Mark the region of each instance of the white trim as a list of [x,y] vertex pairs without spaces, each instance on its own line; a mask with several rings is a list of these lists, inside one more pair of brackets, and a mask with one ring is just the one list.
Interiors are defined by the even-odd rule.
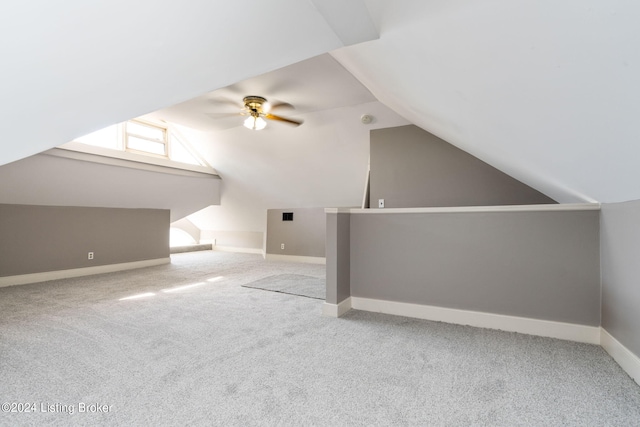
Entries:
[[[325,208],[325,213],[330,214],[346,213],[350,213],[356,208]],[[358,209],[356,210],[360,210],[362,209]]]
[[406,303],[355,297],[351,296],[351,305],[353,309],[390,314],[463,325],[507,331],[595,344],[600,344],[600,328],[598,327],[543,320],[472,311]]
[[624,346],[603,328],[601,328],[600,343],[601,345],[621,367],[636,383],[640,385],[640,358]]
[[295,262],[315,264],[326,264],[326,257],[321,257],[299,256],[292,255],[268,254],[265,255],[265,259],[269,261],[276,261]]
[[159,258],[157,259],[147,260],[123,263],[62,270],[4,277],[0,277],[0,287],[4,287],[62,279],[92,275],[142,268],[170,263],[170,258]]
[[158,171],[166,173],[185,174],[204,174],[219,177],[216,170],[210,167],[189,164],[173,161],[169,159],[152,157],[152,156],[88,145],[76,142],[71,142],[43,152],[43,154],[59,157],[67,158],[103,164],[112,165],[144,170]]
[[361,214],[400,214],[423,213],[466,213],[489,212],[516,212],[571,211],[583,211],[600,210],[600,203],[575,203],[573,204],[550,204],[528,205],[481,206],[443,207],[400,208],[371,208],[367,209],[355,208],[325,208],[325,213],[332,214],[342,213]]
[[263,249],[259,248],[246,248],[242,247],[224,246],[213,245],[212,248],[213,251],[228,252],[238,253],[242,253],[255,254],[264,255]]
[[322,307],[322,315],[329,317],[340,317],[351,309],[351,297],[349,297],[338,304],[333,304],[325,302]]

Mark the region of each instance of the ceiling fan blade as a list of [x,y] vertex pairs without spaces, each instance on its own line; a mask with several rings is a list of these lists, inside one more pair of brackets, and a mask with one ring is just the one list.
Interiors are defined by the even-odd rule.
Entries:
[[235,117],[245,115],[242,111],[238,111],[240,112],[232,113],[203,113],[207,116],[214,119],[224,118],[231,117]]
[[284,117],[271,114],[266,114],[265,113],[264,118],[272,120],[280,121],[297,126],[298,126],[303,123],[303,120],[298,120],[286,118]]
[[295,108],[292,104],[285,102],[275,101],[277,102],[271,102],[269,103],[270,107],[270,110],[283,109],[281,108],[291,109],[295,109]]

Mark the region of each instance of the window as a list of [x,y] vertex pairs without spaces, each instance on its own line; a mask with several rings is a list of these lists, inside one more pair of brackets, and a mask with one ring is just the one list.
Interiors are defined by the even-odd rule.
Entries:
[[119,124],[113,125],[84,136],[75,139],[74,141],[88,145],[167,159],[177,162],[199,166],[210,167],[192,146],[172,128],[140,120],[131,120]]
[[138,121],[128,121],[124,123],[125,131],[125,147],[127,151],[141,152],[145,154],[160,155],[158,156],[168,157],[168,151],[167,130],[158,126]]

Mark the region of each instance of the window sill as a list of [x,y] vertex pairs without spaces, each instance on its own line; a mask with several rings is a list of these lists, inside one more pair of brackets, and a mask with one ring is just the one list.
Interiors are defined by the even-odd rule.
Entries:
[[135,169],[192,176],[202,174],[208,175],[219,178],[217,171],[210,167],[189,164],[177,162],[167,159],[159,158],[128,152],[93,146],[75,142],[70,142],[42,153],[48,155],[116,166],[126,167]]

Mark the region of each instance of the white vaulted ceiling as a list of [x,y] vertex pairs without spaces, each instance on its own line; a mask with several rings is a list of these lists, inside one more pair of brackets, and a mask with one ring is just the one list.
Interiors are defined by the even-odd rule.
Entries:
[[68,0],[61,2],[36,0],[25,2],[0,2],[0,9],[0,95],[0,132],[2,136],[1,165],[64,143],[92,131],[184,101],[221,87],[357,42],[378,37],[362,0],[353,0],[343,6],[331,0],[300,1],[284,0],[239,2],[218,0],[141,0],[133,2],[125,0],[100,1]]
[[611,202],[640,199],[640,170],[637,160],[640,156],[640,123],[637,119],[640,96],[640,30],[636,19],[640,14],[640,3],[622,0],[572,0],[568,1],[524,0],[513,2],[500,0],[460,1],[368,1],[381,33],[379,40],[339,50],[333,55],[372,91],[378,99],[412,122],[562,202],[585,200]]
[[[243,104],[243,98],[248,95],[266,96],[270,102],[283,102],[290,105],[273,112],[285,116],[298,116],[320,111],[361,104],[376,101],[375,97],[349,72],[327,53],[254,77],[250,78],[150,114],[146,118],[165,121],[193,128],[202,131],[224,130],[241,125],[243,118],[240,114]],[[276,128],[283,129],[279,124],[274,124]]]
[[[620,0],[525,0],[514,2],[503,0],[412,0],[312,1],[276,0],[268,2],[186,1],[91,2],[70,0],[63,3],[43,1],[7,2],[0,5],[0,58],[1,165],[34,154],[115,122],[161,110],[232,85],[224,95],[232,98],[251,89],[251,79],[327,52],[353,75],[352,104],[378,103],[397,114],[389,123],[398,123],[398,115],[443,138],[509,174],[563,202],[587,200],[610,202],[640,199],[638,100],[640,96],[640,27],[636,24],[640,3]],[[301,79],[304,69],[288,78],[295,89],[276,97],[297,106],[299,115],[314,113],[305,123],[305,135],[315,135],[313,125],[326,134],[328,123],[316,119],[324,109],[335,112],[351,103],[343,99],[332,105],[328,90],[315,97],[306,94],[322,82]],[[325,114],[333,120],[351,120],[362,112],[353,110],[346,114]],[[279,140],[272,132],[267,139]]]
[[[367,175],[369,154],[369,131],[376,128],[406,125],[407,121],[381,103],[355,78],[328,54],[323,54],[206,94],[175,106],[152,113],[153,118],[180,125],[180,131],[197,149],[222,177],[221,203],[189,217],[192,222],[204,230],[232,230],[264,231],[266,209],[273,208],[344,206],[359,206],[362,202]],[[300,127],[271,120],[263,131],[251,131],[242,126],[244,117],[238,114],[244,95],[265,95],[270,99],[289,103],[293,107],[277,109],[274,113],[304,121]],[[370,114],[375,120],[366,125],[361,122],[362,114]],[[231,111],[231,116],[217,116]]]

